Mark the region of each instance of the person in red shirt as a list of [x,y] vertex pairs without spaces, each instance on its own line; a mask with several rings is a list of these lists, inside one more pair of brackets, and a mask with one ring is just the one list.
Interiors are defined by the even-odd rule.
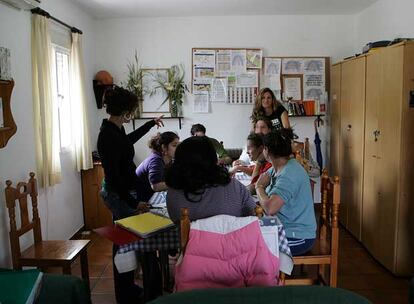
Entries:
[[263,143],[263,135],[259,133],[251,133],[247,139],[247,152],[251,160],[256,162],[252,175],[252,180],[248,188],[251,194],[255,194],[255,184],[261,174],[265,172],[273,165],[265,159],[263,153],[264,146]]

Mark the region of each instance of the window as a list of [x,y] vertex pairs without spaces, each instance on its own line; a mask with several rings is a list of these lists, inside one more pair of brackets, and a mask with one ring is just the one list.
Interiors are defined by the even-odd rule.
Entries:
[[58,124],[57,129],[58,129],[60,146],[61,151],[70,148],[72,141],[71,125],[70,120],[71,116],[70,114],[71,110],[70,103],[69,62],[70,54],[69,50],[55,45],[53,47],[54,63],[53,67],[54,69],[53,73],[54,77],[54,101],[57,106],[57,117],[54,121]]

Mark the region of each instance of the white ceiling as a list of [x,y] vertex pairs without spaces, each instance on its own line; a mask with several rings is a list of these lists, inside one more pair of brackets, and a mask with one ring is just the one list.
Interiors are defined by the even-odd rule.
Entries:
[[219,16],[242,15],[323,15],[339,15],[354,14],[366,8],[378,0],[70,0],[77,3],[87,10],[91,15],[97,18],[147,17],[176,16]]

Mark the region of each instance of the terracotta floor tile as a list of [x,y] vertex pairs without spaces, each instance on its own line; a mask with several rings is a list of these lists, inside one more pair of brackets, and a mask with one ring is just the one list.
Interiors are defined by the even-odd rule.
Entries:
[[92,294],[91,299],[92,297],[92,303],[99,304],[115,304],[117,303],[115,297],[116,296],[112,293],[103,293],[101,294]]
[[93,294],[98,293],[114,293],[114,287],[113,278],[100,278],[92,290],[92,292]]

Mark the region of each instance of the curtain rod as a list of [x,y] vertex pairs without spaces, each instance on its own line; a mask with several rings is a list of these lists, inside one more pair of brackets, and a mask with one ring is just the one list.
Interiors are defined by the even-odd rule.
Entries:
[[65,23],[62,21],[52,16],[47,12],[44,10],[40,8],[34,8],[36,9],[32,9],[31,12],[32,14],[36,14],[49,18],[62,25],[70,29],[72,31],[70,32],[76,33],[83,34],[82,31]]

